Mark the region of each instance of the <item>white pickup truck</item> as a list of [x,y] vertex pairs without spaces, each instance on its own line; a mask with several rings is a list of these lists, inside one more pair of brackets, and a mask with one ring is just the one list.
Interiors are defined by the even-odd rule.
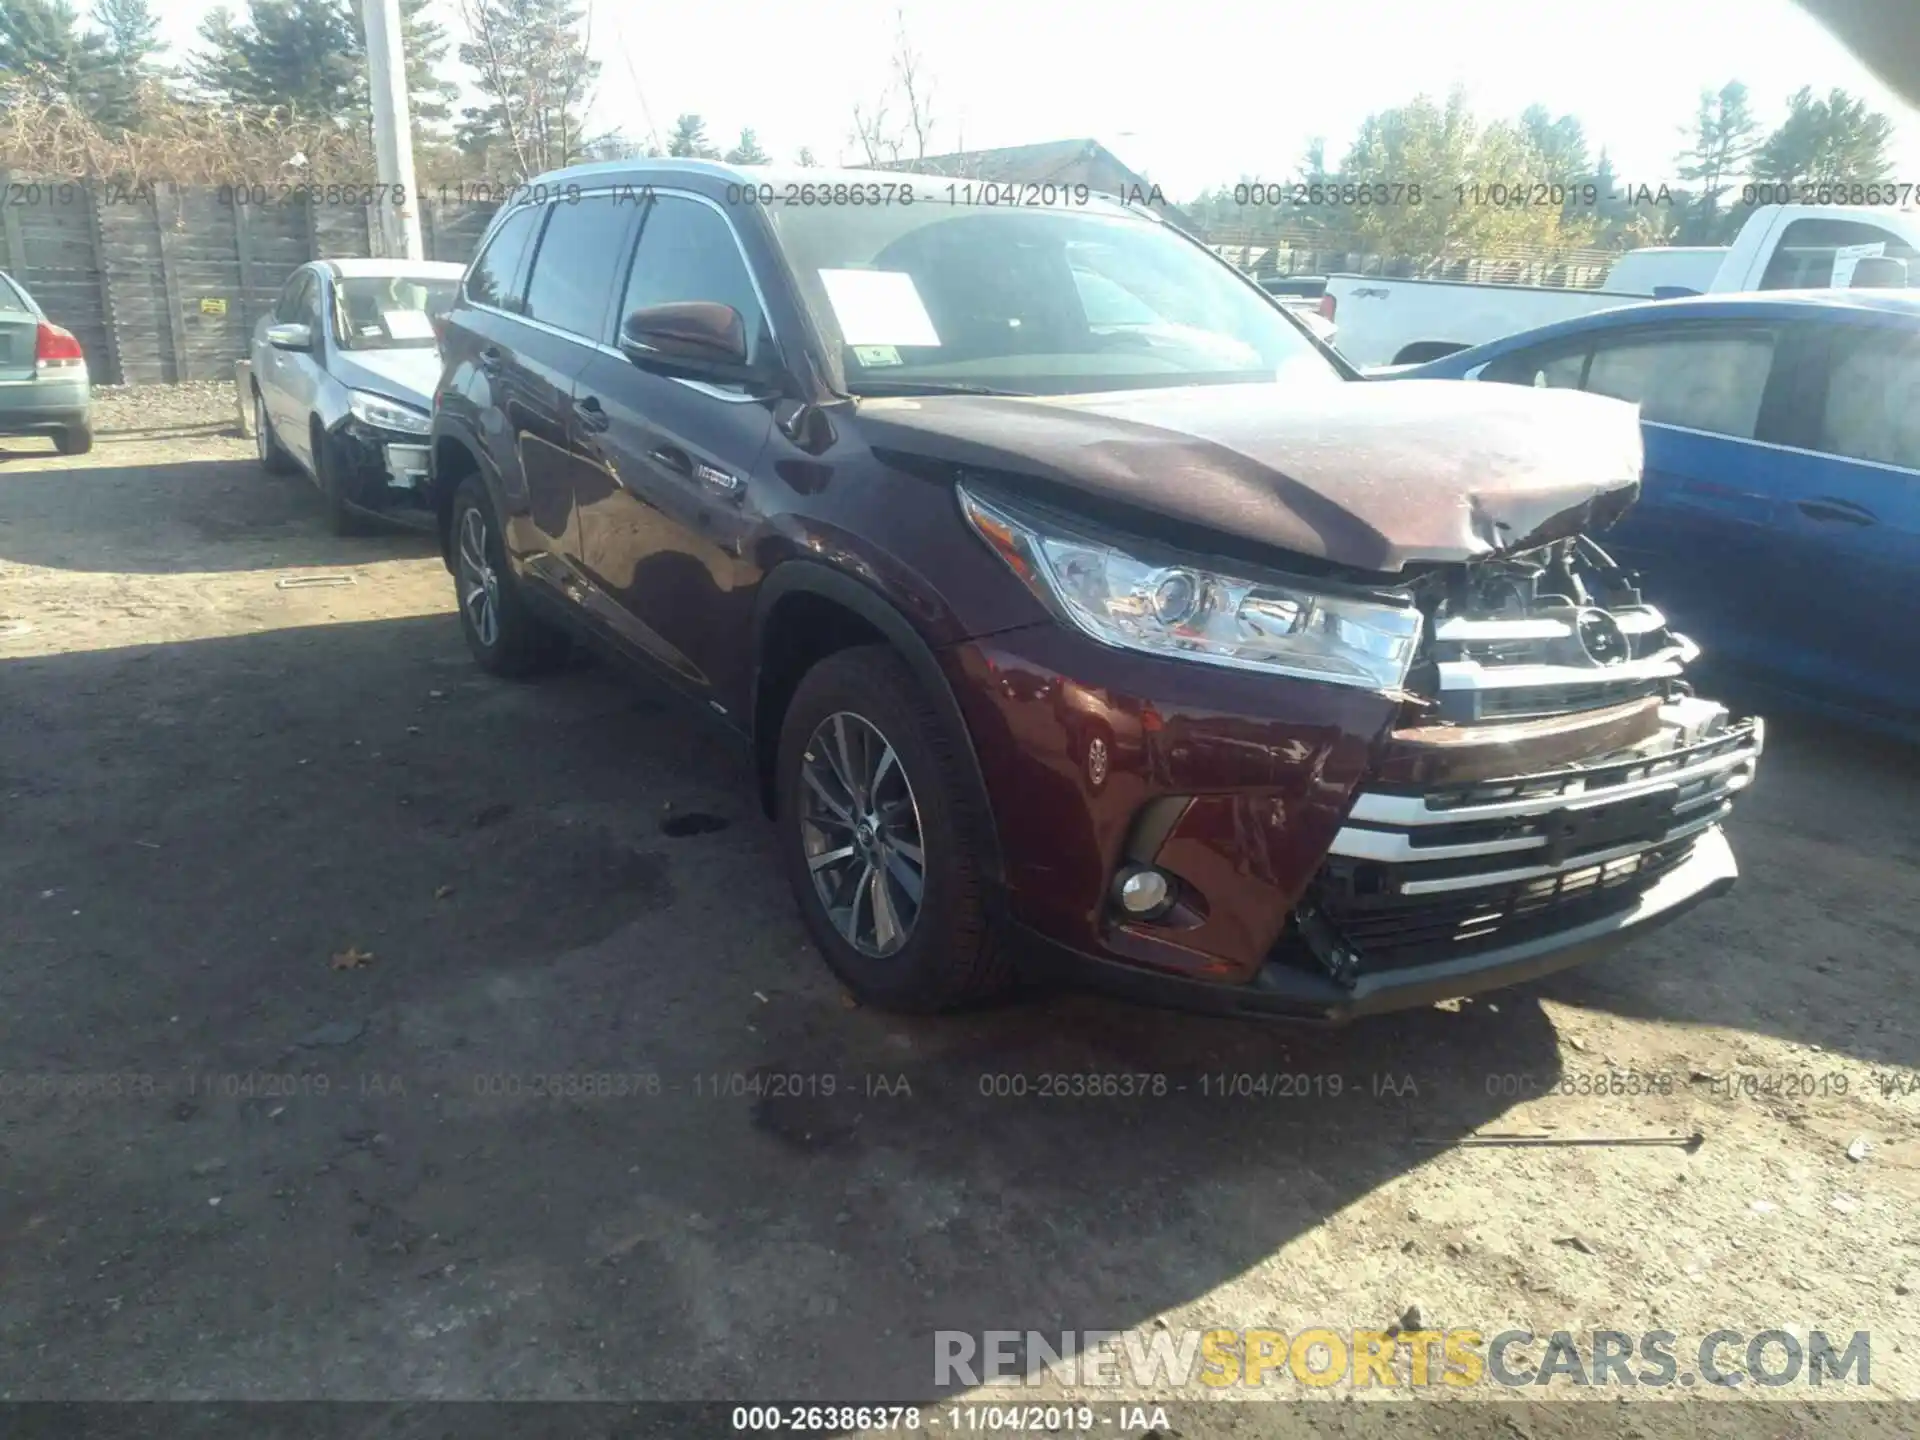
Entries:
[[1392,278],[1347,274],[1329,275],[1318,313],[1338,325],[1337,349],[1359,366],[1417,363],[1489,340],[1575,316],[1667,294],[1908,284],[1906,266],[1920,284],[1920,214],[1883,208],[1822,205],[1771,205],[1756,208],[1730,247],[1649,247],[1626,252],[1609,270],[1602,288],[1593,290]]

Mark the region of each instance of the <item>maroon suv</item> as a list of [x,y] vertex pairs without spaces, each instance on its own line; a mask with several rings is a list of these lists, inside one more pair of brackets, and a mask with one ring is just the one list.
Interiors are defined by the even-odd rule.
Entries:
[[699,162],[637,161],[553,173],[495,219],[444,327],[445,365],[433,416],[433,487],[463,628],[480,665],[513,676],[551,666],[576,635],[592,637],[696,699],[748,739],[796,899],[829,965],[862,1000],[923,1010],[979,998],[1040,961],[1152,998],[1232,1012],[1343,1019],[1503,985],[1581,960],[1729,888],[1737,869],[1718,824],[1755,771],[1762,727],[1690,692],[1682,672],[1693,651],[1592,539],[1635,499],[1641,454],[1635,410],[1588,394],[1434,382],[1366,383],[1248,279],[1154,216],[1070,187],[1007,188],[890,173],[743,170]]

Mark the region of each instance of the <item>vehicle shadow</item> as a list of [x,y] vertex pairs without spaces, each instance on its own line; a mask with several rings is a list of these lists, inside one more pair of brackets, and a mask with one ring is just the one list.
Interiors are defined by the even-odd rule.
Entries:
[[[8,1180],[0,1198],[0,1336],[60,1332],[59,1347],[0,1346],[0,1388],[21,1399],[180,1396],[802,1398],[923,1401],[958,1387],[935,1376],[936,1332],[1124,1330],[1199,1301],[1181,1325],[1257,1322],[1257,1298],[1216,1315],[1204,1297],[1504,1113],[1493,1075],[1527,1074],[1532,1094],[1558,1078],[1557,1036],[1537,1002],[1506,997],[1328,1032],[1174,1015],[1077,994],[1037,996],[954,1017],[904,1019],[850,1006],[807,942],[780,875],[743,752],[684,707],[593,666],[521,687],[473,671],[450,617],[438,616],[0,662],[14,722],[0,729],[0,869],[21,901],[0,908],[0,1009],[10,1070],[136,1077],[122,1088],[9,1109],[0,1123]],[[1389,1327],[1406,1302],[1389,1273],[1409,1239],[1436,1250],[1454,1230],[1409,1216],[1406,1225],[1345,1242],[1373,1257],[1342,1282],[1341,1314],[1364,1300]]]
[[1920,748],[1822,719],[1783,714],[1769,719],[1768,746],[1753,788],[1740,798],[1728,828],[1743,874],[1728,899],[1704,908],[1615,958],[1544,980],[1530,993],[1623,1015],[1762,1032],[1876,1063],[1920,1066],[1920,1015],[1914,1003],[1914,956],[1920,949],[1920,826]]
[[[353,564],[436,553],[434,536],[372,521],[364,535],[337,537],[325,531],[320,496],[304,474],[269,475],[252,459],[234,458],[142,465],[3,466],[0,476],[0,561],[65,570],[131,573],[223,572]],[[49,453],[0,451],[0,461],[45,462]]]

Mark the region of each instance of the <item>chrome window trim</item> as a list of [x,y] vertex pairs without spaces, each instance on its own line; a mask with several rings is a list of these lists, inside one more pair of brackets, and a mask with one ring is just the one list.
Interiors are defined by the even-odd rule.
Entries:
[[[695,201],[714,211],[726,225],[761,310],[770,340],[778,353],[781,345],[766,296],[733,221],[723,206],[703,195],[675,187],[658,186],[643,182],[628,182],[579,191],[573,198],[526,201],[512,209],[547,206],[640,189],[650,196],[669,195]],[[519,312],[508,311],[470,298],[464,276],[461,283],[461,298],[473,308],[524,324],[630,364],[630,357],[616,347]],[[766,397],[724,389],[706,381],[676,376],[661,377],[725,403],[757,403]],[[482,250],[500,224],[504,224],[510,211],[500,217],[483,238]],[[627,277],[637,249],[628,256]],[[625,278],[620,284],[624,299]]]

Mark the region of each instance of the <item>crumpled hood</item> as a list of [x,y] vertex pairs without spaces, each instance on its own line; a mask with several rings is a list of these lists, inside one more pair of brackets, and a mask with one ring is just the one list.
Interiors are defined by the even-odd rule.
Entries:
[[872,445],[964,466],[1034,477],[1096,497],[1333,564],[1390,574],[1418,562],[1455,562],[1533,546],[1612,523],[1637,497],[1643,452],[1636,406],[1574,391],[1415,380],[1298,386],[1271,384],[1178,387],[1062,397],[943,396],[862,400],[861,426]]
[[335,352],[331,367],[333,375],[349,388],[365,390],[407,403],[429,412],[442,367],[438,346],[409,347]]

